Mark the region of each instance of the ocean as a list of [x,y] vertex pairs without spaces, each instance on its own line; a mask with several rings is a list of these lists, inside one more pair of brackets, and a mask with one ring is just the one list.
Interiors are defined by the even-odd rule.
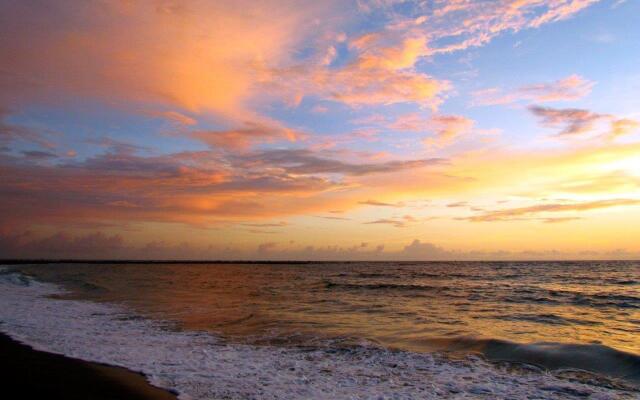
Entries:
[[0,330],[36,348],[83,359],[117,365],[145,373],[153,384],[177,391],[182,399],[558,399],[640,399],[640,262],[477,262],[227,263],[158,263],[6,265],[0,268]]

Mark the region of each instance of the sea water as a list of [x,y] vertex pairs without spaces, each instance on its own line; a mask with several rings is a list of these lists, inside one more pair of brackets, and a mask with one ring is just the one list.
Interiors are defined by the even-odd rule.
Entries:
[[119,365],[145,373],[154,384],[177,391],[183,399],[233,398],[276,399],[306,398],[329,399],[411,399],[468,398],[541,399],[588,398],[597,399],[640,398],[640,262],[550,262],[522,263],[453,262],[449,263],[335,263],[243,264],[215,263],[181,264],[60,264],[5,266],[0,274],[0,330],[36,348],[89,360]]

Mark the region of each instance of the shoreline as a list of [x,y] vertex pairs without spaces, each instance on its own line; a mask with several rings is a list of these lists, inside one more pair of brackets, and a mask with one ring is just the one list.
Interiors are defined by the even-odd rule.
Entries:
[[36,398],[52,400],[58,399],[75,400],[85,399],[104,400],[177,400],[177,396],[169,391],[151,385],[143,374],[120,367],[96,363],[38,350],[19,342],[0,332],[0,354],[3,358],[0,368],[0,374],[3,378],[4,385],[3,390],[7,393],[19,393],[21,398]]

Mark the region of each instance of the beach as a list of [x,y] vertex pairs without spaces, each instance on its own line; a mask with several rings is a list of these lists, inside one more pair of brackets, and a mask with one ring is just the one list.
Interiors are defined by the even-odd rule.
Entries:
[[81,399],[110,400],[175,400],[176,396],[167,391],[154,387],[147,382],[144,375],[118,367],[84,361],[55,354],[35,350],[0,333],[0,354],[2,358],[0,365],[0,374],[3,378],[3,392],[14,393],[18,398],[79,400]]

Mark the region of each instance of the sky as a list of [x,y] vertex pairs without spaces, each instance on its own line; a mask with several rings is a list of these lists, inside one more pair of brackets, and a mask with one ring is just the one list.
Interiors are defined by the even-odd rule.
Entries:
[[640,0],[429,0],[322,0],[209,1],[201,0],[100,0],[80,2],[43,0],[1,0],[0,5],[0,257],[51,258],[407,260],[478,259],[640,259]]

